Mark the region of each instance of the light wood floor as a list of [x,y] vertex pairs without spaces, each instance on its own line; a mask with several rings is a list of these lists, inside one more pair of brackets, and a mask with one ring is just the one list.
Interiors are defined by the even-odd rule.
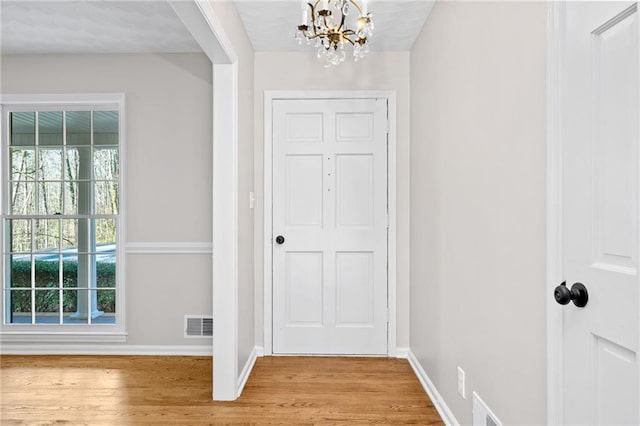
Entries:
[[166,425],[245,424],[334,425],[399,424],[442,425],[441,421],[406,360],[373,358],[264,357],[258,360],[241,397],[235,402],[211,402],[211,359],[202,357],[50,356],[1,356],[0,361],[0,425]]

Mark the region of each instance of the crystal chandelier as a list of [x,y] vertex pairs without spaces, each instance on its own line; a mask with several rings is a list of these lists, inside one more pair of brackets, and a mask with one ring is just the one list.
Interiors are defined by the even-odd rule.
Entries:
[[367,0],[362,0],[362,7],[354,0],[316,0],[312,0],[308,3],[302,0],[301,4],[302,14],[302,23],[298,25],[295,37],[301,45],[304,38],[309,46],[314,44],[317,49],[317,57],[325,59],[325,67],[335,66],[344,61],[346,57],[345,47],[349,45],[353,47],[354,61],[364,57],[369,50],[369,39],[372,35],[374,27],[371,15],[367,10]]

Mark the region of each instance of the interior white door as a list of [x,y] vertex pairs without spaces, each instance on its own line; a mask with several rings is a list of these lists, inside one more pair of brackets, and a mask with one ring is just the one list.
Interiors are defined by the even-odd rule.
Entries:
[[564,219],[564,273],[568,289],[576,282],[583,283],[588,292],[588,304],[582,308],[569,303],[563,307],[563,419],[565,424],[596,425],[640,425],[640,379],[638,353],[640,332],[638,263],[639,241],[639,113],[639,41],[637,4],[629,2],[566,2],[565,83],[563,175]]
[[387,354],[387,100],[365,99],[273,100],[273,266],[273,354]]

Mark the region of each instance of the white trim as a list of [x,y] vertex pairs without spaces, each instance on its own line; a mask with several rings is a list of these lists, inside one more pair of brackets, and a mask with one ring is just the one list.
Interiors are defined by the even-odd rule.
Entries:
[[[8,141],[8,127],[5,115],[6,111],[34,110],[41,111],[80,108],[96,111],[107,109],[117,109],[119,113],[119,141],[118,145],[120,166],[119,171],[120,192],[117,234],[117,247],[116,251],[117,261],[116,304],[118,308],[115,325],[104,325],[112,331],[105,332],[97,331],[102,325],[93,324],[69,326],[64,324],[50,325],[4,324],[4,317],[0,321],[0,340],[4,342],[15,341],[19,342],[32,341],[39,338],[46,342],[70,342],[125,342],[127,334],[126,329],[126,257],[125,253],[126,227],[126,158],[127,139],[126,128],[126,97],[124,93],[98,93],[88,94],[84,93],[32,94],[0,94],[0,104],[2,108],[2,126]],[[8,179],[8,159],[3,159],[0,153],[1,169],[5,169],[3,179]],[[0,243],[4,243],[4,233],[0,230]],[[0,151],[5,152],[5,144],[0,144]],[[3,294],[1,304],[4,310],[5,299]],[[7,206],[8,200],[2,199],[3,206]],[[0,276],[5,273],[4,268],[0,268]],[[2,218],[6,216],[3,209]],[[83,331],[68,331],[73,329]],[[2,258],[0,265],[4,265]],[[1,223],[0,228],[5,226]]]
[[408,347],[397,347],[395,351],[395,358],[402,359],[408,359],[409,354],[410,350]]
[[102,332],[98,328],[105,327],[112,327],[109,325],[93,325],[93,329],[98,329],[95,331],[89,331],[85,332],[77,331],[61,331],[42,331],[34,330],[35,326],[31,325],[32,328],[24,331],[4,331],[0,333],[0,340],[3,345],[9,343],[98,343],[102,342],[107,343],[124,343],[127,339],[127,333],[118,331],[109,332],[109,331]]
[[222,26],[214,11],[212,6],[208,1],[204,0],[183,1],[185,0],[168,0],[169,4],[197,42],[203,51],[213,64],[229,64],[237,62],[237,58],[231,43],[224,31],[221,31]]
[[0,94],[0,104],[15,106],[22,108],[45,107],[50,105],[54,106],[58,109],[67,105],[108,106],[120,105],[124,103],[125,93],[98,93],[92,94],[80,93],[78,94]]
[[388,191],[388,213],[389,217],[387,259],[388,268],[387,277],[388,301],[387,299],[389,320],[388,329],[388,355],[391,357],[396,356],[397,314],[397,266],[396,262],[397,256],[397,177],[396,169],[397,169],[396,143],[397,139],[396,108],[396,95],[395,91],[387,91],[386,94],[388,104],[387,108],[388,120],[388,151],[387,155],[388,169],[387,183]]
[[264,95],[264,231],[263,237],[264,261],[264,297],[263,301],[264,315],[264,350],[266,355],[272,355],[272,267],[272,246],[271,242],[272,234],[272,152],[273,148],[272,137],[272,104],[275,99],[386,99],[388,103],[389,132],[388,137],[388,208],[389,218],[388,241],[388,274],[387,281],[388,289],[387,300],[389,312],[387,347],[387,354],[392,357],[396,356],[397,314],[396,283],[397,276],[396,253],[397,249],[396,198],[397,189],[396,174],[397,163],[396,156],[396,91],[370,91],[366,90],[358,91],[279,91],[265,90]]
[[547,384],[546,401],[547,412],[546,416],[547,424],[562,424],[563,413],[562,344],[563,314],[552,296],[554,288],[563,280],[562,239],[563,228],[562,221],[563,214],[562,209],[562,160],[564,80],[563,51],[565,32],[566,6],[564,2],[549,1],[547,5],[547,91],[546,194],[546,283],[543,288],[546,302],[546,379]]
[[114,355],[145,356],[155,355],[156,356],[212,356],[212,349],[211,345],[129,345],[116,346],[112,345],[82,344],[68,345],[35,343],[33,344],[27,344],[4,346],[0,349],[0,354],[5,355]]
[[213,134],[213,250],[216,254],[213,258],[213,297],[214,339],[216,343],[214,347],[213,382],[213,396],[215,400],[233,400],[237,399],[238,379],[238,219],[238,169],[237,64],[230,65],[213,65],[214,107]]
[[237,55],[211,3],[207,0],[169,0],[170,5],[194,37],[212,63],[213,85],[213,182],[212,249],[217,254],[213,259],[212,278],[213,295],[214,341],[218,342],[214,348],[213,379],[213,400],[232,400],[236,398],[238,375],[237,357],[238,349],[238,249],[237,244],[239,231],[237,223],[238,173],[238,118],[237,113],[238,93],[237,82],[238,78]]
[[125,244],[125,254],[130,255],[173,255],[192,254],[211,255],[213,252],[213,247],[212,243],[204,242],[182,242],[178,243],[174,242],[130,242]]
[[238,380],[237,397],[240,396],[252,371],[258,356],[262,356],[261,353],[262,348],[256,346],[254,347],[241,372]]
[[263,195],[263,312],[263,343],[265,355],[273,355],[272,340],[273,342],[272,329],[273,318],[272,311],[273,306],[272,289],[272,240],[273,236],[272,231],[273,224],[272,189],[273,182],[272,175],[272,156],[273,151],[272,136],[273,129],[272,122],[273,113],[272,106],[275,95],[265,91],[264,100],[264,124],[263,173],[264,186]]
[[408,361],[424,389],[446,426],[458,426],[459,424],[452,412],[449,408],[441,395],[428,376],[411,350],[408,350]]

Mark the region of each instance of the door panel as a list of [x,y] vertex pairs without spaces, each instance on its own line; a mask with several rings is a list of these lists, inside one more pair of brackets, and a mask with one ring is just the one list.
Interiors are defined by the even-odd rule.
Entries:
[[563,378],[564,424],[616,425],[640,423],[638,345],[640,334],[638,276],[639,219],[638,200],[640,192],[638,169],[639,162],[638,133],[640,123],[638,63],[640,59],[637,6],[629,2],[567,2],[566,62],[566,91],[564,117],[564,189],[564,275],[569,287],[575,282],[584,283],[589,293],[589,302],[583,309],[570,304],[563,307]]
[[286,139],[287,143],[302,142],[316,142],[321,143],[323,140],[323,114],[319,113],[298,113],[290,112],[285,115],[286,125]]
[[370,142],[373,138],[374,127],[373,123],[374,117],[374,113],[338,113],[336,116],[336,124],[337,130],[336,141],[340,143],[349,142]]
[[374,196],[373,177],[374,173],[373,166],[374,160],[373,155],[342,155],[336,155],[336,195],[337,199],[336,208],[336,224],[337,228],[358,227],[372,228],[374,214],[373,207]]
[[321,155],[287,155],[285,159],[286,167],[286,201],[287,223],[288,227],[303,226],[322,227],[323,219],[323,167]]
[[637,393],[637,382],[632,373],[637,362],[635,353],[620,345],[599,337],[595,337],[595,379],[596,397],[595,416],[596,420],[593,424],[606,425],[614,425],[633,424],[633,418],[629,416],[629,407],[633,407],[638,404]]
[[321,326],[323,322],[323,252],[294,252],[286,254],[286,286],[287,326]]
[[337,252],[336,257],[336,286],[337,290],[336,311],[336,327],[353,325],[362,326],[366,325],[373,326],[373,313],[374,309],[373,298],[374,294],[373,263],[374,256],[372,252]]
[[283,244],[273,243],[273,352],[283,354],[387,354],[387,146],[386,101],[373,99],[353,100],[274,100],[273,108],[273,234],[284,236]]

